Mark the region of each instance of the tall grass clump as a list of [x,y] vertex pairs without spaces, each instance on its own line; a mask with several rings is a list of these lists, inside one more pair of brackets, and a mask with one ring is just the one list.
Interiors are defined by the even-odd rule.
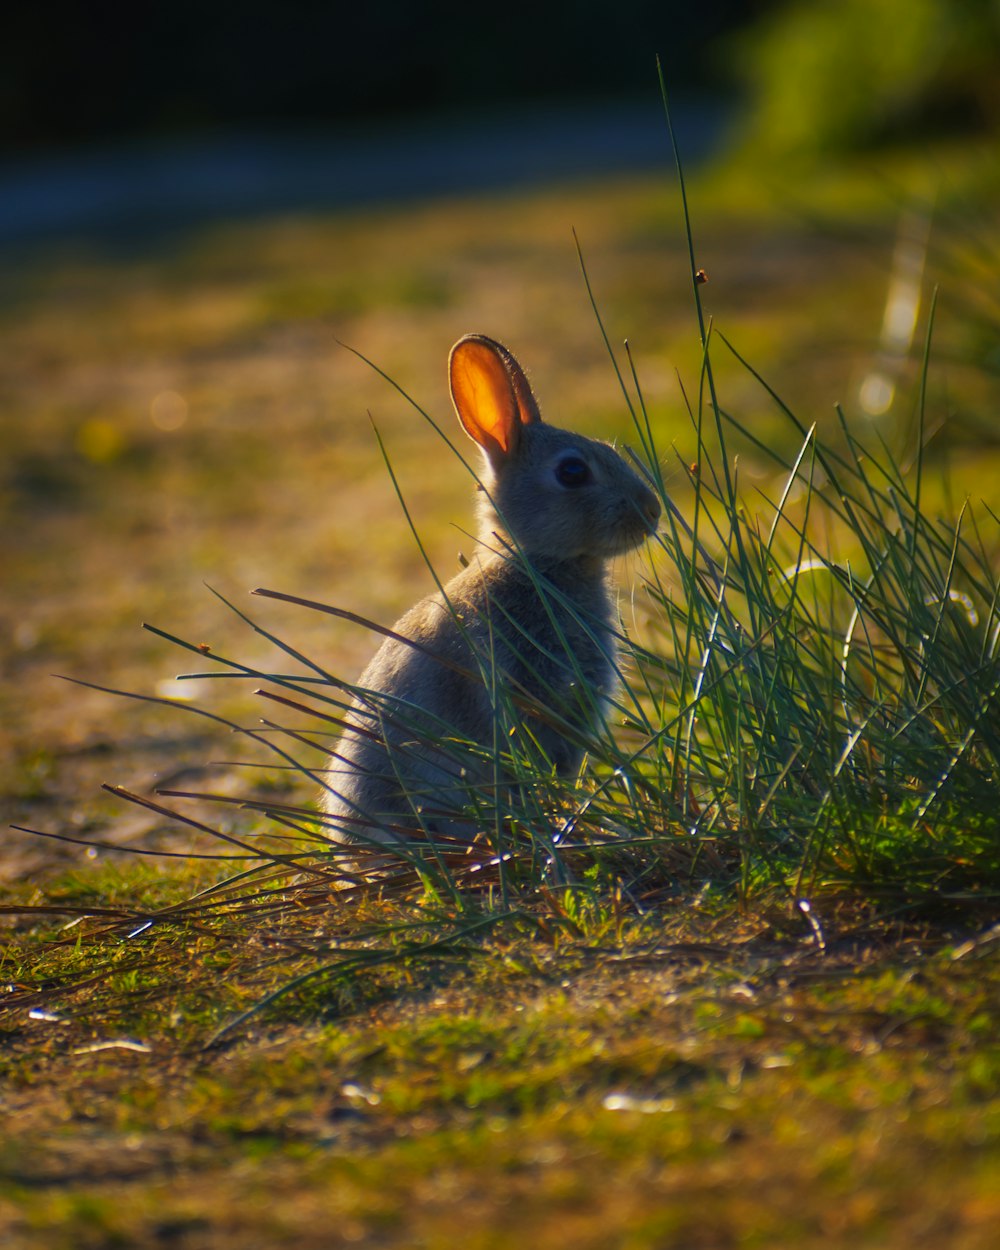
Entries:
[[[839,440],[825,440],[782,407],[802,441],[791,458],[765,445],[733,417],[715,406],[710,439],[702,412],[695,414],[697,454],[690,466],[694,505],[690,523],[675,510],[650,582],[652,643],[634,651],[644,692],[642,730],[648,737],[642,757],[665,801],[696,838],[708,838],[737,860],[738,887],[745,893],[777,883],[794,900],[846,885],[897,899],[964,899],[994,895],[1000,882],[1000,821],[995,800],[1000,773],[1000,631],[994,514],[985,509],[989,540],[971,503],[950,519],[929,514],[923,503],[924,464],[919,442],[906,466],[871,428],[862,439],[840,415]],[[774,488],[746,499],[727,443],[734,434],[778,470]]]
[[[795,455],[784,455],[723,407],[711,363],[716,345],[702,309],[683,170],[677,161],[703,362],[696,405],[689,405],[696,455],[685,467],[694,489],[690,522],[674,507],[648,587],[652,604],[652,645],[635,649],[636,669],[650,714],[638,719],[647,744],[640,754],[664,801],[696,839],[710,838],[735,864],[741,894],[776,885],[809,914],[809,895],[844,886],[910,903],[995,898],[1000,882],[1000,820],[994,798],[1000,765],[1000,721],[995,700],[1000,682],[996,516],[984,505],[986,535],[969,500],[951,517],[934,516],[926,506],[925,418],[934,308],[931,304],[911,445],[901,452],[870,422],[860,435],[837,407],[838,427],[833,438],[802,422],[721,334],[716,339],[755,377],[798,441]],[[741,488],[735,444],[771,469],[772,488],[748,493]],[[635,369],[636,405],[630,405],[649,454],[654,450]]]

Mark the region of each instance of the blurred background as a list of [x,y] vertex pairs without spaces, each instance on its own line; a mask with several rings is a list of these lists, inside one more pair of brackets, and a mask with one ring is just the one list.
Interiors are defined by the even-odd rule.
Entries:
[[0,206],[0,236],[28,238],[84,229],[124,237],[215,217],[401,199],[472,188],[519,185],[570,174],[649,166],[663,157],[663,127],[656,110],[635,107],[655,97],[654,55],[663,52],[674,87],[699,94],[699,143],[717,136],[722,99],[734,82],[716,54],[716,41],[768,6],[725,0],[702,11],[638,0],[615,6],[591,0],[571,5],[474,7],[459,14],[448,3],[293,3],[199,4],[179,0],[123,15],[119,6],[21,8],[0,53],[0,142],[13,163]]
[[[450,343],[471,329],[505,339],[531,373],[545,413],[584,432],[629,440],[628,417],[579,271],[575,230],[612,344],[629,337],[671,486],[683,510],[692,433],[684,395],[697,396],[701,355],[680,201],[655,64],[660,55],[689,188],[703,299],[714,324],[804,423],[835,430],[835,403],[868,435],[904,449],[912,441],[931,291],[938,287],[927,422],[942,495],[994,497],[1000,367],[1000,5],[994,0],[741,0],[699,6],[637,0],[472,8],[433,3],[176,3],[12,6],[0,47],[0,664],[0,784],[5,822],[119,840],[176,836],[130,822],[97,789],[103,779],[141,789],[234,754],[179,707],[127,702],[55,680],[53,672],[173,700],[194,693],[219,711],[253,706],[249,694],[218,682],[174,683],[173,674],[205,666],[138,628],[141,620],[249,662],[265,663],[267,645],[205,588],[205,582],[334,671],[353,677],[374,645],[364,631],[247,597],[259,585],[338,604],[388,623],[432,584],[404,522],[368,419],[376,421],[421,534],[442,575],[452,572],[471,516],[469,478],[412,406],[343,343],[368,357],[450,429],[443,368]],[[766,442],[794,447],[794,432],[772,398],[719,340],[715,356],[722,404]],[[20,877],[56,862],[48,845],[21,839],[3,871]],[[745,446],[740,470],[749,498],[770,488],[769,469]]]

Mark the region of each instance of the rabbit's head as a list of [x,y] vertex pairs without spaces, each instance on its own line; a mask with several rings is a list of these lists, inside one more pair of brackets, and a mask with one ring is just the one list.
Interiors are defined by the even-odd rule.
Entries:
[[661,510],[659,499],[640,476],[607,444],[545,424],[523,370],[505,346],[482,335],[466,335],[453,346],[449,362],[450,391],[461,425],[482,450],[485,464],[481,510],[482,539],[489,545],[494,532],[509,539],[527,555],[571,559],[587,557],[602,561],[633,548],[656,530]]

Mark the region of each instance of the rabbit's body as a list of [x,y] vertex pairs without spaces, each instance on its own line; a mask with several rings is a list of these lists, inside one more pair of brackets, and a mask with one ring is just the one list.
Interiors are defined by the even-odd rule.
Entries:
[[567,776],[577,772],[588,737],[600,728],[615,681],[613,610],[607,572],[609,558],[634,547],[655,530],[661,506],[649,487],[608,445],[543,424],[524,375],[506,348],[480,336],[469,336],[454,346],[450,364],[452,393],[462,424],[485,454],[479,549],[465,570],[402,617],[388,638],[358,681],[361,691],[329,768],[324,806],[341,837],[386,841],[415,829],[471,835],[475,830],[459,817],[475,791],[482,794],[503,783],[495,762],[514,748]]

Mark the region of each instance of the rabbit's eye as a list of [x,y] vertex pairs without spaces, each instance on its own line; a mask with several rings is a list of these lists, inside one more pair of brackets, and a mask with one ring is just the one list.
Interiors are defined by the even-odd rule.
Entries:
[[591,476],[589,467],[583,459],[577,456],[568,456],[559,461],[555,470],[556,477],[560,484],[568,488],[574,488],[582,486],[588,482]]

